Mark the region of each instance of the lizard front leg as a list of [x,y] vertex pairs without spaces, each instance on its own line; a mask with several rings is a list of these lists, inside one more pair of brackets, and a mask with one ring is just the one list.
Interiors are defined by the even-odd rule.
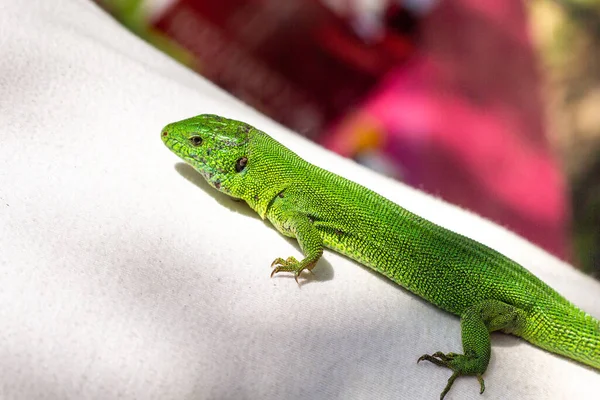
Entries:
[[274,219],[270,219],[277,229],[285,235],[296,238],[305,257],[305,258],[299,261],[293,257],[288,257],[287,259],[279,258],[275,259],[271,265],[272,269],[271,277],[279,272],[293,272],[295,279],[298,283],[298,277],[303,270],[311,271],[323,254],[323,241],[321,235],[310,220],[306,215],[292,211],[281,211],[275,215]]

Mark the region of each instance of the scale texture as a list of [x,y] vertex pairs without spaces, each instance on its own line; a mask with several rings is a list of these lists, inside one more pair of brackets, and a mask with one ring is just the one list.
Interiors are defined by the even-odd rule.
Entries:
[[461,318],[463,354],[435,352],[418,358],[451,369],[453,373],[439,398],[444,397],[457,377],[464,375],[476,375],[484,392],[483,376],[491,357],[490,332],[499,331],[516,335],[543,349],[600,369],[600,322],[576,307],[520,265],[485,245],[439,226],[410,212],[367,188],[307,162],[263,132],[245,123],[213,115],[201,115],[167,125],[161,132],[162,141],[176,154],[199,171],[212,187],[235,198],[245,200],[263,219],[267,219],[284,235],[297,239],[305,258],[299,261],[292,257],[274,259],[272,273],[291,272],[297,279],[302,271],[314,269],[326,246],[371,268],[433,304]]

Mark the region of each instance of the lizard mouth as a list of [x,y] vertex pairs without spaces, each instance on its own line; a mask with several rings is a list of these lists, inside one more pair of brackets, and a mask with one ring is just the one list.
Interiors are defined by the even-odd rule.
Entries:
[[164,144],[175,154],[182,160],[192,167],[212,186],[218,190],[223,190],[227,191],[226,187],[221,187],[225,177],[224,172],[219,168],[215,168],[208,163],[209,159],[203,153],[197,153],[197,149],[189,145],[188,141],[174,135],[167,128],[162,129],[161,137]]
[[164,132],[162,136],[163,137],[163,141],[167,147],[180,157],[185,162],[193,167],[204,179],[217,189],[220,189],[221,184],[221,180],[217,175],[217,171],[206,163],[206,159],[193,152],[188,145],[174,138],[170,137]]
[[195,159],[190,152],[189,146],[188,146],[175,138],[169,137],[166,131],[162,133],[162,138],[165,145],[173,152],[188,163],[192,163]]

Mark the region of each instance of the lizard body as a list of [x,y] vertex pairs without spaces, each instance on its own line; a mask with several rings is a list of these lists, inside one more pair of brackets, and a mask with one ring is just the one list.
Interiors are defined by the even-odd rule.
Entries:
[[164,143],[176,154],[202,174],[211,186],[235,198],[244,200],[264,219],[268,219],[282,235],[297,238],[305,258],[299,261],[292,257],[274,260],[272,275],[279,272],[292,272],[297,279],[302,270],[312,270],[326,247],[345,255],[371,268],[433,304],[461,318],[463,354],[435,352],[418,358],[451,369],[453,373],[439,398],[444,397],[458,376],[475,375],[480,383],[480,392],[484,390],[483,376],[491,356],[490,331],[500,331],[516,335],[543,349],[562,355],[600,370],[600,322],[576,307],[523,267],[496,251],[476,241],[446,229],[414,214],[367,188],[307,162],[263,132],[247,124],[214,115],[200,115],[167,125],[161,134]]

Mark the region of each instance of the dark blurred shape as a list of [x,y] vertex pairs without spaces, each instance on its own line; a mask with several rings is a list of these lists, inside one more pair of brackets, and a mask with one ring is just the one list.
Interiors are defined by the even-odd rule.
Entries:
[[575,249],[580,258],[582,268],[596,278],[600,278],[600,147],[595,152],[596,155],[595,162],[578,176],[572,186],[573,218],[573,228]]
[[406,37],[415,37],[419,32],[419,27],[420,19],[412,12],[402,7],[398,4],[394,3],[386,9],[384,17],[384,23],[390,33],[392,33]]

